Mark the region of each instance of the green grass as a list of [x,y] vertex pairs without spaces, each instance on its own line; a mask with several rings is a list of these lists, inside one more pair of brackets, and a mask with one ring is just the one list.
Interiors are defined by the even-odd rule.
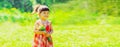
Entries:
[[[76,1],[71,1],[64,3],[60,3],[52,5],[50,9],[51,9],[50,14],[49,20],[52,21],[54,32],[52,35],[53,39],[54,47],[120,47],[120,29],[120,17],[114,16],[118,14],[112,13],[110,13],[114,15],[103,15],[104,11],[102,10],[101,10],[97,12],[93,12],[92,9],[89,9],[85,8],[84,1],[80,0],[74,0]],[[34,15],[28,12],[24,12],[24,13],[21,12],[15,8],[8,9],[4,8],[3,7],[0,11],[0,47],[31,47],[32,45],[33,38],[34,34],[33,31],[34,27],[34,23],[36,20],[38,18],[36,14]]]
[[[54,33],[52,35],[53,39],[54,47],[120,47],[119,43],[120,45],[120,25],[112,25],[106,24],[104,25],[68,25],[64,26],[56,25],[53,26],[54,30]],[[32,23],[31,25],[22,26],[16,23],[8,22],[3,22],[5,23],[1,23],[0,26],[0,47],[30,47],[32,46],[33,36],[34,35],[33,31],[33,27]]]

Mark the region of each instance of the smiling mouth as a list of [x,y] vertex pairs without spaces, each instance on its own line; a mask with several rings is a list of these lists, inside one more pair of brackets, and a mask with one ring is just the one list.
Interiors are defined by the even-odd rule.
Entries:
[[43,17],[47,17],[49,16],[45,16]]

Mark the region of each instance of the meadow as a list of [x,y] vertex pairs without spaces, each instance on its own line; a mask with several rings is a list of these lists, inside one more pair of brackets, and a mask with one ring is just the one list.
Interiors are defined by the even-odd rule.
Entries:
[[[119,46],[120,42],[120,36],[119,38],[120,34],[119,35],[120,31],[120,25],[71,25],[63,26],[55,25],[53,26],[54,30],[54,33],[52,35],[53,39],[54,47],[119,47],[120,45]],[[32,46],[33,36],[34,35],[33,32],[33,25],[26,26],[22,26],[16,23],[7,22],[3,22],[5,23],[0,24],[0,43],[1,41],[0,46],[3,47],[30,47]]]
[[[50,15],[49,19],[52,23],[54,31],[52,35],[54,47],[120,47],[120,19],[119,15],[118,15],[113,11],[109,12],[111,15],[107,14],[108,12],[105,13],[104,13],[105,11],[101,9],[100,11],[95,13],[92,11],[91,10],[93,9],[88,8],[84,8],[86,7],[84,3],[85,3],[85,1],[78,0],[74,1],[75,0],[63,3],[57,3],[55,4],[50,7]],[[38,18],[37,14],[31,14],[31,12],[22,12],[19,10],[15,8],[7,9],[9,8],[0,8],[0,47],[31,47],[32,45],[34,34],[33,30],[34,28],[34,24],[35,22]],[[113,8],[108,8],[111,9]],[[77,4],[79,3],[81,4]],[[75,7],[72,7],[73,6]]]

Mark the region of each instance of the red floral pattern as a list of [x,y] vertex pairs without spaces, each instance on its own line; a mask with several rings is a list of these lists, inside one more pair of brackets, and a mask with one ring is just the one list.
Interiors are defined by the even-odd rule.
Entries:
[[[48,37],[44,36],[46,35],[40,34],[36,34],[35,32],[34,37],[33,47],[53,47],[52,39],[51,35],[49,38],[51,41],[48,40]],[[46,32],[52,32],[52,29],[51,24],[52,23],[48,22],[47,21]],[[38,27],[40,22],[40,21],[37,21],[36,23]],[[50,24],[49,25],[49,23],[50,23]]]

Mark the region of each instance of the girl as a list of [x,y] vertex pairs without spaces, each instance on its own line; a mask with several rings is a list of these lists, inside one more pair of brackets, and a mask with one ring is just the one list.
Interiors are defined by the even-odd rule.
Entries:
[[51,35],[53,31],[51,24],[47,19],[49,17],[48,13],[49,15],[49,8],[47,6],[38,4],[38,5],[35,6],[33,12],[33,13],[37,13],[39,17],[39,18],[35,23],[34,36],[34,40],[33,47],[53,47],[52,39]]

